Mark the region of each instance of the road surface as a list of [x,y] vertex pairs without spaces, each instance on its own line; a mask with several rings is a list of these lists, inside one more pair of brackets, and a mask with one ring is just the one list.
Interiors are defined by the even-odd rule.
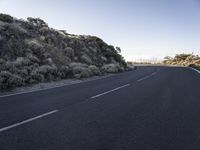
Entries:
[[150,67],[140,67],[135,71],[121,73],[110,77],[82,83],[35,92],[0,97],[0,150],[200,150],[200,74],[189,68],[175,67],[166,67],[152,66]]

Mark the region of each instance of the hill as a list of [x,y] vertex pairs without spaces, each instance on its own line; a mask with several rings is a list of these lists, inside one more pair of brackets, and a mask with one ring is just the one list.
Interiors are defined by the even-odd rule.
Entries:
[[65,79],[68,78],[83,78],[95,75],[101,75],[107,73],[115,73],[123,71],[127,69],[127,65],[124,59],[119,53],[120,48],[116,48],[113,46],[107,44],[101,39],[95,36],[76,35],[70,34],[63,30],[57,30],[49,27],[48,24],[41,19],[37,18],[27,18],[27,20],[18,19],[6,14],[0,14],[0,89],[6,89],[41,82]]
[[192,67],[196,69],[200,70],[200,57],[198,55],[188,54],[178,54],[174,57],[170,57],[168,56],[164,58],[166,59],[162,62],[165,64],[176,65],[187,66]]

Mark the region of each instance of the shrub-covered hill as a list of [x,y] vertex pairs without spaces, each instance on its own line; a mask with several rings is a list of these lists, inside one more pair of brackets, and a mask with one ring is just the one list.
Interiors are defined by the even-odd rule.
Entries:
[[187,66],[195,68],[200,70],[200,57],[198,55],[188,54],[178,54],[174,57],[170,57],[168,56],[164,58],[166,59],[162,62],[165,64],[176,65]]
[[100,75],[106,73],[113,73],[122,71],[127,69],[127,65],[123,58],[119,53],[119,49],[107,44],[99,38],[94,36],[76,35],[69,34],[62,30],[58,30],[51,28],[42,20],[38,18],[28,18],[25,20],[17,19],[5,14],[0,14],[0,89],[13,88],[17,86],[21,86],[46,81],[59,80],[69,78],[79,78],[88,77],[94,75]]

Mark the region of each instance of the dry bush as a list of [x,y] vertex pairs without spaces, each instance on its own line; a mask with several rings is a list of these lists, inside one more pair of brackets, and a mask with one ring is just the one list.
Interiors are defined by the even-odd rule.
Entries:
[[90,75],[90,73],[87,65],[86,64],[78,63],[72,63],[69,65],[72,70],[72,73],[75,78],[80,78],[89,77]]
[[98,67],[94,65],[90,65],[88,68],[90,72],[90,75],[100,75],[101,73]]
[[13,22],[13,17],[9,15],[5,14],[2,14],[1,12],[0,17],[0,21],[11,23]]
[[119,72],[123,70],[122,66],[121,68],[119,64],[106,64],[102,66],[101,69],[103,73],[115,73]]
[[84,63],[88,64],[92,64],[93,62],[91,58],[86,54],[83,54],[81,57],[81,58],[84,62]]
[[7,71],[1,71],[0,74],[0,89],[6,89],[13,88],[15,87],[24,85],[24,80],[20,77]]

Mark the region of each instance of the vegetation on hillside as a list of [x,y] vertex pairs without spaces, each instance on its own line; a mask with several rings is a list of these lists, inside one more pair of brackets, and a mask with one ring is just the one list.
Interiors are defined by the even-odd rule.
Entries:
[[170,56],[165,57],[163,62],[164,64],[175,65],[187,66],[195,68],[200,70],[200,57],[198,55],[190,54],[178,54],[174,57],[168,57]]
[[17,19],[11,16],[3,14],[0,14],[0,89],[6,89],[40,82],[58,80],[69,78],[81,78],[108,73],[114,73],[126,70],[127,69],[127,65],[124,59],[119,53],[122,50],[118,47],[116,48],[107,44],[101,39],[95,36],[75,35],[69,34],[63,30],[58,30],[51,28],[42,20],[38,18],[27,18],[27,20]]

